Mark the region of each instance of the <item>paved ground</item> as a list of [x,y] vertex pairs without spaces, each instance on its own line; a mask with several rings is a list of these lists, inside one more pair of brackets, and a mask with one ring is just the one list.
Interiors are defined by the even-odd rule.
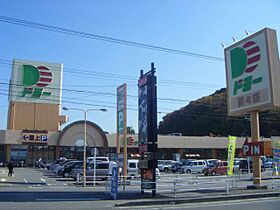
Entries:
[[[120,208],[140,208],[143,206],[150,208],[152,204],[154,209],[159,209],[164,206],[169,208],[181,206],[183,210],[194,206],[183,206],[187,203],[195,203],[199,204],[205,202],[209,203],[213,201],[217,202],[223,200],[223,201],[230,200],[233,202],[243,199],[263,199],[266,195],[268,200],[280,196],[280,180],[278,180],[278,188],[272,189],[272,182],[269,178],[262,182],[268,186],[268,190],[247,190],[246,186],[252,184],[248,174],[243,174],[236,176],[234,180],[239,180],[227,195],[225,185],[226,177],[221,176],[207,177],[200,175],[184,175],[167,173],[163,173],[158,183],[158,194],[156,198],[152,198],[150,193],[140,194],[139,180],[133,180],[130,186],[126,186],[125,191],[120,185],[118,200],[112,200],[110,195],[106,190],[105,184],[99,184],[96,186],[89,185],[85,187],[78,185],[71,179],[65,179],[52,174],[48,171],[42,169],[16,168],[14,176],[9,178],[7,175],[8,171],[4,168],[0,168],[0,209],[10,209],[2,207],[11,207],[11,209],[23,209],[24,205],[28,209],[36,209],[40,203],[40,208],[46,205],[46,209],[51,209],[59,202],[58,209],[63,209],[65,205],[71,209],[88,209],[94,207],[97,209],[106,208],[110,209],[116,205]],[[175,192],[172,182],[176,180]],[[268,178],[269,172],[262,174]],[[82,204],[82,208],[74,208]],[[12,203],[7,201],[17,201]],[[222,209],[222,207],[217,207],[217,209]],[[202,206],[201,209],[207,208]],[[276,203],[272,200],[271,203]]]

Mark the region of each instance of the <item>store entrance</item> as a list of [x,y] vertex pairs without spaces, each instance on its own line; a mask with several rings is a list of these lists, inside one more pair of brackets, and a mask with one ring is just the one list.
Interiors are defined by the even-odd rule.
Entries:
[[51,146],[35,144],[32,144],[28,145],[27,163],[27,166],[31,167],[35,166],[36,162],[41,158],[42,161],[45,162],[50,162],[54,160],[55,158],[55,147]]

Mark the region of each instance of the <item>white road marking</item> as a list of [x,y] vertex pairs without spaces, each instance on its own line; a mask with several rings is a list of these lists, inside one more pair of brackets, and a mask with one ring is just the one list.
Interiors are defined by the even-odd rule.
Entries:
[[8,180],[4,178],[1,178],[0,181],[2,182],[6,182]]
[[49,199],[45,198],[47,199],[34,199],[37,201],[81,201],[81,200],[83,201],[87,200],[88,201],[98,201],[102,199],[100,198],[57,198]]
[[41,178],[39,179],[43,182],[46,182],[46,179]]

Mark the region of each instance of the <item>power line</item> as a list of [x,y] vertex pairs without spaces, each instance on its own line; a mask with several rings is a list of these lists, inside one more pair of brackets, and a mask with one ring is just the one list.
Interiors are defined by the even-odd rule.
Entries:
[[[232,117],[225,114],[212,114],[195,111],[197,112],[189,113],[184,113],[184,116],[195,117],[202,117],[222,119],[229,120],[238,120],[245,121],[247,120],[243,118],[245,117]],[[79,98],[73,98],[73,100],[79,100],[79,102],[62,99],[62,103],[69,104],[85,105],[89,106],[98,107],[111,108],[115,109],[117,108],[116,105],[109,105],[97,104],[81,102]],[[261,122],[275,122],[279,120],[277,120],[267,119],[259,117],[261,118],[259,119],[263,121]],[[49,99],[45,101],[54,102],[60,102],[60,100],[50,99]],[[128,108],[130,107],[126,108],[131,111],[138,111],[138,108]],[[161,114],[163,114],[161,113],[167,114],[169,113],[165,111],[161,111],[163,110],[161,109],[157,112]],[[9,96],[9,94],[4,93],[0,93],[0,95],[7,96]],[[90,100],[86,100],[89,101],[95,102],[97,101]],[[16,95],[12,94],[10,95],[14,96]],[[33,98],[31,97],[26,97],[29,98]],[[0,91],[2,91],[1,88]],[[8,91],[6,90],[5,90],[3,91]]]
[[[117,95],[116,93],[102,92],[98,91],[80,90],[75,89],[61,88],[49,87],[45,89],[56,90],[60,90],[69,92],[73,92],[81,94],[92,95],[105,96],[110,97],[114,97],[114,99]],[[182,103],[186,104],[188,102],[192,102],[192,100],[185,99],[167,98],[158,97],[157,99],[162,102],[171,102]],[[0,85],[10,86],[8,85],[19,87],[25,87],[21,84],[14,83],[10,83],[0,82]],[[134,95],[127,95],[128,98],[133,98],[138,99],[138,96]],[[210,106],[211,108],[211,105],[204,105],[202,106]],[[220,107],[218,106],[212,106],[215,107]],[[201,103],[200,102],[200,105],[203,105]],[[220,102],[219,100],[218,102]]]
[[[119,74],[105,73],[104,72],[88,71],[81,69],[70,68],[66,68],[64,67],[65,70],[63,71],[66,73],[82,75],[82,77],[88,78],[90,74],[91,75],[101,77],[105,77],[106,79],[110,78],[119,79],[123,79],[127,80],[134,81],[135,83],[135,85],[130,84],[132,85],[129,86],[137,86],[136,82],[138,79],[138,77],[131,76]],[[168,80],[162,79],[164,80],[160,80],[160,86],[165,86],[161,84],[167,84],[168,86],[173,85],[192,86],[192,87],[201,88],[217,88],[221,86],[221,85],[214,84],[198,83],[184,81],[172,80]],[[0,59],[0,64],[8,65],[12,66],[13,64],[8,60]],[[59,70],[53,69],[53,71],[61,71]],[[14,65],[18,66],[20,65],[16,63]]]
[[91,33],[74,30],[66,28],[58,27],[46,24],[38,23],[24,20],[10,17],[6,16],[0,16],[0,22],[10,23],[11,24],[24,26],[49,31],[66,34],[71,35],[78,36],[91,39],[103,41],[119,44],[130,46],[147,49],[176,54],[189,56],[199,58],[216,61],[224,61],[224,59],[219,57],[204,55],[202,54],[185,51],[174,49],[163,47],[147,44],[131,41],[104,36],[99,35]]

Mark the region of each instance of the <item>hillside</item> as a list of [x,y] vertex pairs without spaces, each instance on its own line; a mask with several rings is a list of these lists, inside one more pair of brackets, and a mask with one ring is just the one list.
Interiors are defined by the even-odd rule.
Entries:
[[[249,115],[240,117],[227,117],[227,106],[226,89],[222,88],[213,94],[191,102],[186,106],[163,117],[163,121],[160,122],[159,127],[159,134],[177,133],[181,133],[186,136],[203,136],[211,134],[218,136],[225,136],[230,135],[243,136],[250,135],[250,126]],[[260,113],[260,128],[261,136],[269,137],[272,136],[280,136],[280,109],[273,110]]]

